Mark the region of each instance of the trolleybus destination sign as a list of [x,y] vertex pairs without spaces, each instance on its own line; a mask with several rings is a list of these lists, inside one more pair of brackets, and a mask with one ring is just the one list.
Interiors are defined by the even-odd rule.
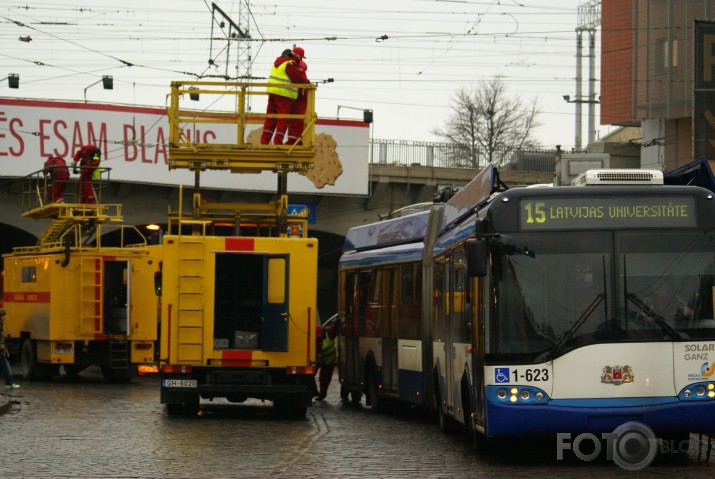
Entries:
[[520,230],[558,230],[604,228],[622,229],[627,228],[692,227],[697,226],[697,217],[695,198],[686,196],[640,197],[623,196],[619,197],[553,197],[525,198],[520,200]]

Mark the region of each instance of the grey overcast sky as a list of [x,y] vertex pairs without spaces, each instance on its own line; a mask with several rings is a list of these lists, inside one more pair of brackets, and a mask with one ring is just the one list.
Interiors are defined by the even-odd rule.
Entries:
[[[340,118],[362,118],[361,109],[374,110],[373,138],[438,141],[430,132],[445,122],[450,112],[450,99],[460,88],[472,88],[481,80],[502,76],[509,92],[528,100],[537,97],[541,112],[537,138],[547,148],[559,144],[566,149],[574,145],[575,109],[562,96],[576,97],[576,32],[579,5],[587,0],[369,0],[353,1],[301,0],[215,0],[215,4],[241,27],[247,25],[251,40],[241,46],[251,52],[238,58],[238,43],[225,40],[229,28],[213,21],[212,2],[201,0],[32,0],[0,0],[0,79],[13,72],[20,75],[20,89],[9,89],[7,81],[0,82],[0,96],[37,99],[83,100],[147,106],[164,106],[171,81],[247,74],[265,78],[275,57],[285,48],[297,44],[305,49],[309,78],[316,82],[332,78],[336,81],[319,85],[316,109],[319,117],[335,118],[341,105]],[[114,91],[103,91],[101,84],[85,89],[104,75],[114,76]],[[583,95],[587,95],[588,59],[583,58]],[[600,64],[596,61],[596,95],[599,92]],[[596,36],[596,59],[600,56],[600,30]],[[583,137],[586,144],[586,109],[584,104]],[[597,116],[595,125],[603,136],[609,127],[599,127]],[[588,55],[588,36],[584,36],[584,55]]]

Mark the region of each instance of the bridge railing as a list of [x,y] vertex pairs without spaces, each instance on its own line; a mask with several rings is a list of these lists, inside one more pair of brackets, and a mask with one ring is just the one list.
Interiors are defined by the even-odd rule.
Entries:
[[[474,168],[480,170],[490,163],[487,152],[482,149],[476,149],[473,153],[461,146],[444,142],[431,142],[404,140],[372,139],[370,143],[370,161],[374,164],[401,165],[406,166],[422,166],[440,168]],[[492,156],[492,163],[502,170],[513,170],[547,172],[554,172],[556,150],[530,150],[506,148],[495,151]]]

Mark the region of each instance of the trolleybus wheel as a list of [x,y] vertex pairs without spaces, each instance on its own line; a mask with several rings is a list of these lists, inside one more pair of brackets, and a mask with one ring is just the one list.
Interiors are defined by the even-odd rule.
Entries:
[[375,379],[375,375],[373,370],[369,370],[367,376],[367,382],[366,386],[367,390],[366,398],[368,403],[371,407],[372,411],[377,412],[382,412],[384,409],[384,404],[382,399],[379,395],[377,383]]
[[483,434],[476,430],[472,434],[472,443],[474,451],[481,454],[490,452],[494,450],[494,438],[491,439]]
[[436,409],[438,417],[439,430],[444,434],[448,434],[454,431],[454,420],[446,414],[443,410],[440,392],[439,391],[439,384],[437,380],[435,380],[434,398],[435,404]]

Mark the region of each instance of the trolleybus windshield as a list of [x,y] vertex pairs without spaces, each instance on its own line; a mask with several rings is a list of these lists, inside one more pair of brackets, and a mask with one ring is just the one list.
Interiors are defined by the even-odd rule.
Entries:
[[509,245],[493,245],[492,250],[491,290],[486,342],[487,361],[542,361],[553,355],[562,355],[576,348],[596,343],[689,340],[715,340],[715,322],[713,315],[715,264],[715,242],[712,232],[689,230],[639,230],[545,232],[514,234]]

